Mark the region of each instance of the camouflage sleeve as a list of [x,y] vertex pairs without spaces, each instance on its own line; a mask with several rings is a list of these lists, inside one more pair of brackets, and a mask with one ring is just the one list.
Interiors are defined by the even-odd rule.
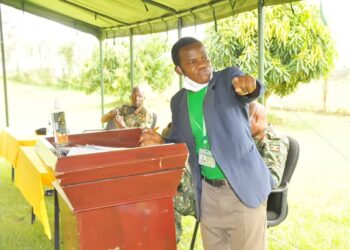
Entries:
[[132,112],[131,112],[130,108],[132,107],[125,105],[119,109],[121,114],[124,118],[125,125],[130,128],[134,128],[138,127],[143,128],[150,128],[152,124],[153,119],[153,115],[152,113],[147,111],[144,107],[141,111],[136,114]]
[[153,113],[147,110],[146,111],[146,117],[144,122],[141,127],[144,128],[151,128],[153,121]]
[[288,152],[289,144],[288,138],[285,136],[280,136],[282,137],[266,138],[263,143],[263,144],[260,148],[260,153],[271,173],[274,181],[274,188],[278,187],[280,183],[282,178],[286,160]]
[[188,216],[190,215],[195,217],[195,206],[194,189],[192,183],[192,176],[190,170],[188,166],[186,166],[185,170],[182,176],[181,181],[178,187],[177,193],[173,200],[174,202],[175,225],[176,233],[176,239],[178,243],[181,238],[183,229],[182,226],[182,216]]
[[192,178],[190,170],[187,166],[184,172],[179,186],[178,187],[178,192],[177,194],[174,198],[174,207],[176,211],[180,214],[184,216],[189,216],[187,215],[195,216],[195,206],[194,189],[192,183]]
[[125,116],[128,115],[129,111],[128,113],[128,106],[126,105],[124,105],[118,108],[119,113],[121,116]]
[[181,239],[183,231],[182,222],[182,217],[180,213],[175,209],[174,210],[175,225],[176,235],[176,242],[178,243]]
[[150,128],[152,128],[151,127],[153,120],[153,114],[147,110],[145,109],[144,109],[135,116],[137,116],[136,119],[135,124],[137,124],[133,127]]

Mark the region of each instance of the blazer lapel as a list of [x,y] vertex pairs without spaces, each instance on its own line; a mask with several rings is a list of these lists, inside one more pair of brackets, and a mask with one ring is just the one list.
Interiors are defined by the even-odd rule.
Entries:
[[216,75],[214,72],[213,77],[209,83],[206,95],[204,99],[203,110],[205,122],[207,133],[209,132],[207,131],[212,131],[213,127],[213,123],[215,122],[214,117],[215,112],[214,107],[215,89],[216,79]]

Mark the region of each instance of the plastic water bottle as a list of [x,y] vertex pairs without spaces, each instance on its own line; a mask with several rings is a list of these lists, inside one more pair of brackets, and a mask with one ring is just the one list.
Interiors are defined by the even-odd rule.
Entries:
[[48,117],[47,127],[46,132],[46,136],[53,136],[53,132],[52,119],[52,114],[49,114]]
[[65,113],[63,109],[61,107],[58,99],[55,99],[54,104],[54,109],[51,115],[51,121],[53,132],[55,146],[59,147],[63,147],[68,145],[69,144],[67,127],[66,124]]

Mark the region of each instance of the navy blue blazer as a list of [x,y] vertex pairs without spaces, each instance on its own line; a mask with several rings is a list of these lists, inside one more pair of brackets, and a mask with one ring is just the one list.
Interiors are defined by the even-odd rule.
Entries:
[[[239,96],[235,92],[231,82],[234,77],[244,75],[239,69],[231,67],[218,72],[214,72],[213,76],[208,85],[208,89],[204,101],[204,115],[208,138],[210,142],[212,153],[217,163],[220,167],[233,190],[238,197],[246,206],[254,208],[259,206],[262,202],[266,200],[271,190],[273,182],[271,175],[257,149],[251,136],[249,123],[248,106],[249,102],[253,101],[263,93],[263,87],[257,80],[257,89],[256,93],[246,96]],[[181,89],[171,98],[172,124],[172,129],[169,138],[169,142],[185,142],[190,152],[189,159],[195,190],[197,220],[200,218],[200,206],[202,186],[201,179],[201,173],[195,148],[195,143],[190,124],[187,101],[187,89]]]

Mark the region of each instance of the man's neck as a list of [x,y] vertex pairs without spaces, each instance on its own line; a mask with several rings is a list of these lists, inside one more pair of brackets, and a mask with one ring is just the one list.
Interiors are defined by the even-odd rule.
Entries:
[[261,141],[265,138],[265,134],[266,126],[265,128],[261,130],[254,135],[253,136],[254,139],[260,142]]
[[135,109],[134,114],[138,114],[142,109],[143,108],[143,104],[139,106],[138,107],[134,106]]

